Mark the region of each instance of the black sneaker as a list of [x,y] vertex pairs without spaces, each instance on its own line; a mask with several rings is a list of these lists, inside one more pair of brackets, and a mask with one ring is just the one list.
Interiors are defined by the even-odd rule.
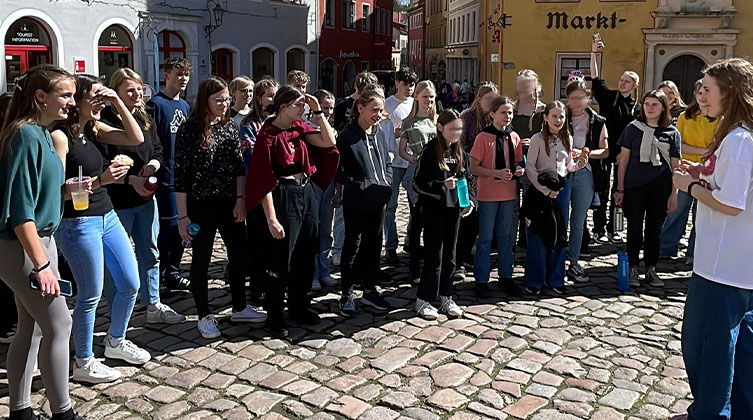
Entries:
[[299,325],[318,325],[321,321],[319,314],[310,309],[305,309],[301,311],[295,311],[290,314],[292,319]]
[[484,283],[476,282],[474,288],[475,286],[475,291],[478,296],[483,297],[489,296],[488,295],[489,290],[488,283]]
[[353,293],[342,297],[339,302],[340,310],[340,314],[346,317],[350,318],[354,318],[360,316],[360,312],[355,304]]
[[576,263],[569,265],[566,273],[568,277],[575,282],[584,283],[589,281],[589,277],[580,265]]
[[395,249],[389,249],[387,251],[386,249],[385,260],[388,264],[396,264],[400,262],[399,258]]
[[1,333],[0,334],[0,344],[9,344],[12,342],[16,332],[16,325],[12,326],[7,330]]
[[169,289],[165,283],[164,279],[163,281],[160,281],[159,286],[159,293],[160,297],[168,297],[172,295],[172,290]]
[[380,268],[377,272],[376,276],[376,280],[378,284],[383,285],[390,285],[394,284],[394,280],[385,271]]
[[190,280],[186,278],[178,276],[176,277],[165,279],[165,285],[168,289],[173,290],[190,290]]
[[554,292],[561,295],[561,294],[565,294],[567,291],[565,286],[554,286],[552,288]]
[[288,337],[289,333],[288,329],[286,328],[282,319],[276,320],[277,319],[272,320],[268,320],[265,326],[265,330],[270,333],[273,338],[284,338]]
[[585,258],[591,258],[592,256],[592,249],[590,244],[585,244],[581,249],[580,253],[580,257]]
[[375,290],[371,290],[364,293],[361,299],[362,304],[370,306],[378,310],[382,311],[386,311],[392,309],[392,305],[383,298],[379,292]]
[[517,285],[513,279],[509,278],[500,278],[498,282],[498,286],[509,296],[522,296],[521,288]]
[[465,268],[461,266],[461,267],[454,272],[452,276],[452,280],[455,281],[464,281],[466,277],[466,272]]
[[541,288],[537,288],[532,286],[525,286],[525,288],[524,289],[527,294],[534,295],[540,295],[541,293]]

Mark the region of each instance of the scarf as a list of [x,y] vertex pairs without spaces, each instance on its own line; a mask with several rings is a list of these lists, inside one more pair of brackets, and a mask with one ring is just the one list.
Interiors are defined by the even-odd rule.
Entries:
[[654,134],[655,133],[655,129],[640,121],[634,120],[631,124],[643,132],[640,148],[640,163],[650,163],[654,166],[661,166],[662,164],[660,157],[664,159],[669,165],[670,161],[669,150],[670,152],[670,145],[659,141]]
[[[481,131],[483,132],[492,134],[496,137],[495,144],[495,162],[494,169],[499,170],[507,168],[512,172],[514,172],[515,146],[511,135],[512,131],[509,126],[503,131],[496,129],[493,124]],[[505,158],[505,152],[504,147],[505,141],[507,141],[508,149],[509,167],[507,161]]]

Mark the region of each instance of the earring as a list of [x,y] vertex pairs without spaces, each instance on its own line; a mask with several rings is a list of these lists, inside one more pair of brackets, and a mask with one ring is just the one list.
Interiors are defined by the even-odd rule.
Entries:
[[42,109],[44,112],[47,108],[47,104],[43,102],[42,105]]

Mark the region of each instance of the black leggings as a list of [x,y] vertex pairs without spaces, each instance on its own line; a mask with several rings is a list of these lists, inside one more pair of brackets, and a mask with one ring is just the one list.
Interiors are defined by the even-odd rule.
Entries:
[[269,234],[265,253],[268,269],[265,284],[265,298],[264,307],[268,314],[268,319],[273,323],[281,323],[284,306],[284,296],[287,289],[289,310],[291,314],[308,310],[310,303],[309,293],[312,285],[315,259],[319,249],[318,228],[318,204],[313,187],[309,182],[302,187],[297,181],[282,179],[272,194],[277,220],[284,229],[285,237],[281,239],[275,239]]
[[424,225],[423,233],[425,248],[424,264],[420,282],[417,293],[418,298],[428,302],[434,301],[438,294],[442,296],[452,296],[453,290],[452,275],[456,267],[456,254],[455,250],[460,222],[459,213],[460,209],[456,207],[449,208],[435,205],[424,205],[422,209]]
[[660,250],[660,238],[662,226],[667,215],[667,203],[671,193],[672,185],[672,177],[668,174],[664,174],[657,179],[643,186],[625,189],[623,207],[627,223],[627,252],[630,266],[638,266],[640,261],[639,256],[642,246],[644,251],[644,261],[646,266],[655,266],[659,260]]
[[[421,235],[424,223],[421,206],[412,204],[409,199],[410,220],[409,223],[409,227],[407,232],[409,236],[408,240],[410,252],[409,269],[411,276],[419,274],[421,269],[421,258],[424,256],[420,254]],[[423,245],[426,245],[425,240]]]
[[233,214],[235,199],[223,199],[206,200],[188,200],[187,207],[188,215],[192,223],[199,224],[200,230],[191,243],[193,251],[190,271],[191,279],[191,289],[200,319],[210,314],[208,295],[208,284],[207,277],[213,249],[215,236],[218,230],[227,250],[228,262],[228,270],[233,311],[243,311],[246,306],[245,283],[245,270],[247,263],[247,246],[244,225],[235,221]]
[[[379,266],[383,224],[385,207],[383,206],[375,211],[368,211],[347,207],[343,208],[345,234],[342,252],[341,268],[342,272],[342,292],[344,296],[352,292],[354,283],[357,283],[357,279],[361,279],[364,290],[371,290],[375,288],[376,276]],[[413,241],[410,246],[414,246]]]

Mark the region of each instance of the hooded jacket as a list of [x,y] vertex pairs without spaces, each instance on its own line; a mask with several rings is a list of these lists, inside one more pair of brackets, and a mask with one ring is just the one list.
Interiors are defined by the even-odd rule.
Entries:
[[[340,154],[340,164],[334,180],[343,185],[343,206],[366,211],[380,211],[389,201],[392,194],[392,160],[389,143],[388,137],[392,137],[395,133],[387,133],[381,130],[379,125],[373,125],[372,134],[368,135],[360,126],[356,118],[339,133],[336,144]],[[361,183],[365,183],[365,189],[361,189]]]
[[[548,197],[536,188],[529,188],[524,197],[519,216],[531,231],[540,237],[546,248],[550,250],[555,246],[563,248],[568,245],[567,233],[562,211],[556,198]],[[560,191],[565,186],[565,179],[554,172],[545,172],[538,175],[538,182],[553,191]]]

